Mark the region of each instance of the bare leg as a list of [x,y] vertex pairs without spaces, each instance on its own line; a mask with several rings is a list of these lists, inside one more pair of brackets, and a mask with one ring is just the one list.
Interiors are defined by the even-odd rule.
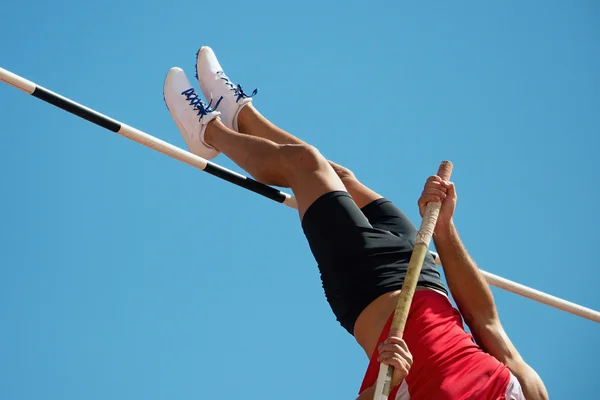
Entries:
[[261,137],[272,141],[279,144],[306,144],[303,141],[273,124],[255,109],[253,105],[249,103],[241,109],[238,115],[238,126],[240,133]]
[[347,191],[360,209],[374,201],[383,197],[360,182],[356,177],[353,172],[346,168],[331,161],[329,163],[343,183]]
[[[307,145],[303,141],[273,124],[253,107],[252,104],[247,104],[240,112],[238,116],[238,126],[241,133],[263,138],[278,144],[292,144]],[[363,207],[382,196],[368,188],[359,181],[351,171],[344,167],[329,161],[330,164],[343,183],[346,191],[350,194],[359,208]]]
[[257,180],[267,184],[291,188],[297,200],[299,213],[301,218],[312,203],[324,194],[332,191],[345,190],[344,185],[331,166],[320,154],[315,148],[305,144],[279,144],[267,139],[239,133],[229,130],[220,120],[216,119],[208,124],[204,139],[210,145],[221,151]]

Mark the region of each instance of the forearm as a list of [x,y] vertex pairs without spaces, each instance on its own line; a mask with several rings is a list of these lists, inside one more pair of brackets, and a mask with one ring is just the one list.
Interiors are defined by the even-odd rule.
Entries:
[[548,396],[543,382],[534,370],[526,364],[504,330],[499,320],[492,293],[488,285],[476,264],[471,258],[463,244],[453,223],[446,226],[437,226],[434,238],[435,244],[443,264],[446,278],[451,294],[477,343],[488,353],[506,365],[518,379],[527,398],[533,400],[546,400]]
[[492,293],[488,285],[476,264],[469,255],[463,244],[453,223],[436,230],[434,237],[435,243],[444,267],[444,271],[450,292],[473,336],[478,344],[488,353],[510,368],[521,364],[523,360],[501,325],[498,316]]
[[452,222],[445,226],[438,226],[434,235],[435,245],[444,266],[444,272],[451,294],[467,324],[471,327],[477,321],[496,321],[498,317],[492,293],[485,279],[474,262],[469,255],[463,244],[453,223]]
[[505,364],[518,379],[528,400],[546,400],[548,396],[543,382],[534,370],[526,364],[508,337],[500,322],[492,294],[488,284],[465,248],[452,221],[457,199],[455,188],[452,183],[444,181],[438,176],[431,176],[428,180],[418,202],[421,215],[424,215],[428,202],[442,202],[440,213],[433,238],[439,255],[444,266],[444,270],[450,293],[470,330],[475,340],[482,349],[501,362]]

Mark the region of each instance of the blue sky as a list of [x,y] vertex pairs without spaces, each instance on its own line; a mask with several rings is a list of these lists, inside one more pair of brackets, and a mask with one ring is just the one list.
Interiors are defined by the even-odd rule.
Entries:
[[[366,183],[396,202],[418,224],[416,201],[425,180],[444,158],[452,160],[459,199],[456,221],[464,241],[481,268],[598,310],[597,246],[600,221],[595,205],[600,195],[596,167],[600,122],[600,7],[594,1],[466,2],[321,2],[232,1],[224,3],[173,2],[46,2],[4,3],[0,17],[0,36],[4,37],[0,66],[176,145],[185,146],[162,101],[162,82],[169,67],[180,66],[193,76],[194,52],[203,44],[214,48],[229,76],[249,89],[260,88],[254,104],[276,123],[318,147],[329,158],[350,167]],[[0,175],[3,193],[0,203],[0,398],[10,400],[242,398],[255,399],[354,399],[368,360],[336,321],[324,299],[317,271],[294,211],[217,179],[79,119],[5,85],[0,85],[1,140]],[[502,291],[494,290],[502,321],[523,356],[543,377],[553,399],[592,399],[596,394],[599,325]],[[223,156],[216,162],[238,169]]]

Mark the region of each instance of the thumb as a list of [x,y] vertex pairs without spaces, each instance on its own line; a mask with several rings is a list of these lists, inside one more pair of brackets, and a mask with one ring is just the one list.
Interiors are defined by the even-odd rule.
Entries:
[[401,384],[403,379],[406,377],[406,373],[395,368],[394,367],[394,372],[392,376],[392,378],[391,387],[394,388]]
[[447,182],[446,198],[455,199],[456,199],[457,196],[455,186],[453,182]]

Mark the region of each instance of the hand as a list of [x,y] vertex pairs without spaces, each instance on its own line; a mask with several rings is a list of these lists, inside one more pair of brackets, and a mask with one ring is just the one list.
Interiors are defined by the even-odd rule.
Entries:
[[425,212],[428,202],[442,202],[436,226],[436,232],[439,227],[448,227],[452,222],[453,215],[456,208],[457,196],[453,182],[444,181],[439,176],[435,175],[428,178],[421,196],[418,201],[419,210],[422,218]]
[[394,368],[394,373],[392,379],[392,387],[398,386],[401,382],[408,374],[413,361],[412,355],[403,339],[395,337],[390,337],[378,346],[379,353],[378,362],[393,366]]

